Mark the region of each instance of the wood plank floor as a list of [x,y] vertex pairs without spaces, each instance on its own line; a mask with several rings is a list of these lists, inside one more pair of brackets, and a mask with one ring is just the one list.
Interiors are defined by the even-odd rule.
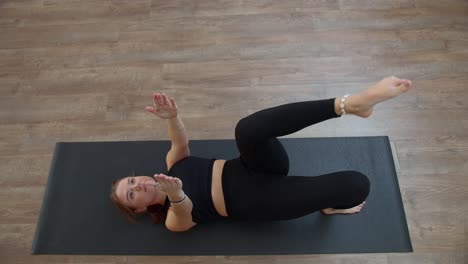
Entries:
[[[2,0],[0,5],[0,259],[2,263],[313,263],[377,263],[382,264],[417,263],[468,263],[468,240],[468,0],[331,0],[327,1],[277,0],[242,1],[166,0]],[[48,175],[55,141],[168,140],[166,124],[144,111],[144,106],[152,104],[151,95],[158,90],[174,97],[191,139],[215,139],[234,138],[234,126],[240,118],[264,108],[290,102],[330,98],[360,91],[390,75],[413,80],[414,89],[405,95],[377,106],[369,120],[352,116],[324,122],[300,131],[287,137],[373,136],[388,135],[395,149],[398,175],[414,253],[263,256],[204,256],[186,257],[152,256],[31,256],[31,246]]]

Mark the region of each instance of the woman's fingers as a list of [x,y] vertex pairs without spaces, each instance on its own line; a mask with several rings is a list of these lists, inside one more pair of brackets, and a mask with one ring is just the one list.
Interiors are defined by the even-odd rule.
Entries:
[[169,97],[165,94],[163,93],[155,93],[153,94],[154,108],[158,109],[159,108],[168,108],[177,109],[177,105],[173,97]]
[[155,106],[162,104],[161,101],[162,103],[161,97],[160,99],[160,94],[158,93],[154,93],[153,95],[153,99]]
[[176,180],[177,178],[172,177],[161,174],[155,174],[154,177],[159,181],[168,182]]
[[159,104],[158,97],[158,93],[154,93],[153,95],[153,99],[154,105],[158,105]]
[[168,104],[168,100],[167,95],[166,96],[163,92],[162,96],[163,100],[163,104],[166,105]]
[[176,108],[177,108],[177,106],[175,100],[174,101],[173,97],[170,98],[171,107]]
[[179,178],[175,177],[168,176],[160,174],[155,174],[154,176],[158,182],[167,184],[176,186],[181,184],[181,180]]
[[155,174],[154,177],[155,178],[158,180],[162,180],[161,181],[165,180],[165,176],[161,174]]
[[145,110],[149,112],[154,113],[155,109],[153,107],[147,106],[146,105]]
[[159,186],[163,187],[163,188],[167,186],[167,180],[159,174],[155,174],[154,177],[157,182]]
[[155,103],[158,105],[167,105],[169,100],[168,101],[167,95],[163,94],[165,93],[159,94],[161,93],[155,93],[154,96],[156,98]]
[[163,100],[161,94],[158,93],[157,96],[158,101],[158,105],[163,105]]

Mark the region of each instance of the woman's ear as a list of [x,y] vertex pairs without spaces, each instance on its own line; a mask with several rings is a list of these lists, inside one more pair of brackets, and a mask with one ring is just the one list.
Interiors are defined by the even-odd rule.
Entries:
[[135,213],[138,213],[136,214],[144,212],[148,209],[145,207],[141,208],[139,208],[135,209]]

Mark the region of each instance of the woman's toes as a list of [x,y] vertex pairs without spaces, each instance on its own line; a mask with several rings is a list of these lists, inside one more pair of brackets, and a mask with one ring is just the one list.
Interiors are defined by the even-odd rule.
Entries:
[[398,84],[399,89],[403,92],[404,92],[408,91],[411,87],[411,81],[407,80],[405,80],[401,82],[399,86]]

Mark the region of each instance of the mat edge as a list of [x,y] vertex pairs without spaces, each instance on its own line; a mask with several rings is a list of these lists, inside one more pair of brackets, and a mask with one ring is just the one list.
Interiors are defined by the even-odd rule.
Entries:
[[41,207],[37,223],[34,237],[32,242],[31,253],[34,254],[39,254],[40,250],[38,248],[38,242],[41,235],[41,228],[44,224],[43,217],[48,206],[46,201],[49,199],[49,190],[51,189],[52,181],[53,176],[55,172],[55,168],[54,163],[55,165],[57,158],[58,160],[60,149],[61,151],[62,142],[56,142],[54,149],[53,156],[50,165],[48,178],[44,194],[41,205]]

